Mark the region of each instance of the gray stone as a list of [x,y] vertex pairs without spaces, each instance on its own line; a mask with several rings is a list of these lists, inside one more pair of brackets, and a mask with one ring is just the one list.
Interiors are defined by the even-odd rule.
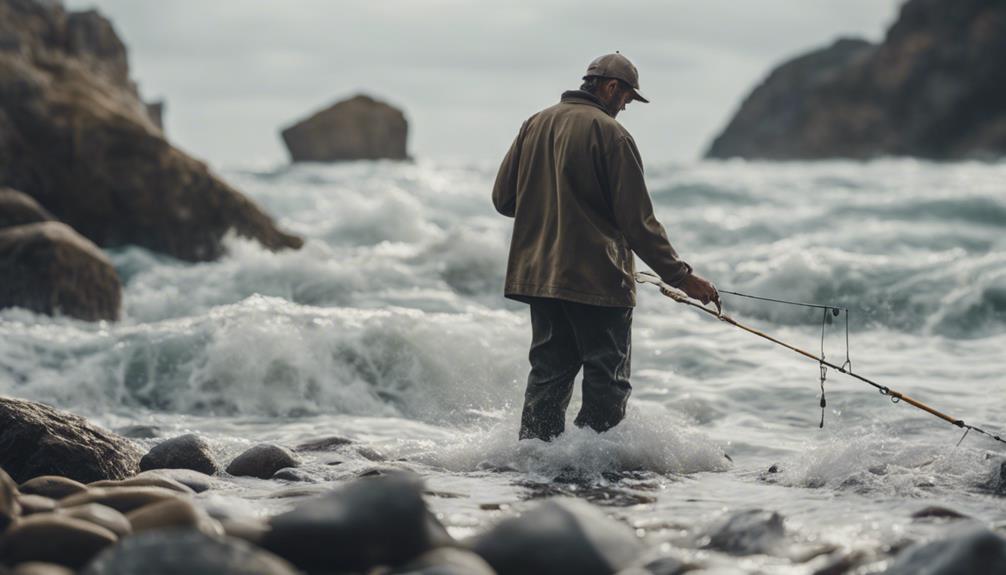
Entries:
[[188,495],[196,493],[191,488],[169,477],[152,475],[144,476],[138,475],[134,477],[122,480],[107,480],[90,483],[88,487],[160,487]]
[[234,459],[226,469],[227,473],[236,476],[250,476],[268,480],[280,469],[291,467],[298,467],[302,464],[290,451],[280,446],[272,444],[259,444],[247,450]]
[[153,425],[138,424],[136,425],[131,425],[118,428],[114,431],[125,437],[140,439],[153,439],[161,436],[162,431],[160,427]]
[[121,283],[113,265],[99,248],[65,224],[53,221],[20,225],[0,229],[0,275],[4,280],[0,285],[0,308],[19,307],[50,315],[61,314],[84,320],[117,320],[121,303]]
[[117,540],[115,534],[103,528],[88,522],[50,513],[36,515],[22,519],[7,531],[4,537],[0,561],[10,564],[16,564],[29,561],[37,561],[55,563],[78,570],[104,548],[114,544]]
[[101,554],[83,571],[83,575],[134,575],[140,573],[152,574],[221,575],[296,575],[296,570],[286,562],[270,553],[237,539],[209,537],[196,531],[180,530],[159,530],[135,535]]
[[27,195],[10,188],[0,187],[0,228],[10,227],[27,224],[54,220],[55,218],[32,198]]
[[222,536],[224,532],[219,522],[208,515],[205,511],[188,500],[182,499],[174,499],[148,505],[129,513],[127,517],[135,533],[157,529],[178,528],[192,529],[210,536]]
[[72,495],[60,501],[60,507],[71,507],[91,503],[98,503],[112,508],[122,513],[127,513],[148,505],[182,497],[179,493],[172,490],[156,487],[131,487],[103,488],[90,488],[85,492]]
[[304,442],[296,446],[295,451],[335,451],[353,443],[350,439],[339,436],[329,436]]
[[930,518],[951,519],[960,519],[967,518],[967,516],[955,510],[940,506],[929,506],[915,512],[910,516],[914,519],[926,519]]
[[496,575],[495,571],[479,556],[471,551],[450,547],[441,547],[427,552],[391,572],[395,575]]
[[304,570],[363,571],[375,566],[400,564],[429,550],[453,542],[447,532],[427,508],[421,493],[421,483],[416,476],[395,475],[354,481],[340,488],[298,504],[294,509],[271,518],[270,529],[261,542],[264,547],[287,559]]
[[371,160],[382,159],[407,160],[407,145],[408,124],[402,111],[365,95],[358,95],[341,101],[282,131],[282,136],[293,162],[333,162],[351,160]]
[[119,479],[134,475],[137,470],[140,453],[134,444],[127,440],[92,424],[80,417],[39,403],[0,396],[0,464],[17,483],[45,475],[59,475],[84,483],[105,479]]
[[556,498],[547,501],[520,516],[503,520],[493,528],[470,541],[469,546],[482,557],[501,575],[515,575],[533,573],[548,573],[558,575],[610,575],[631,565],[639,556],[642,546],[632,530],[627,526],[609,517],[596,507],[578,499]]
[[309,473],[301,469],[295,468],[284,468],[279,470],[273,475],[271,479],[293,482],[307,482],[312,483],[317,481],[317,479]]
[[725,552],[734,555],[744,555],[762,553],[769,553],[778,546],[785,534],[784,520],[780,514],[759,509],[753,509],[733,513],[714,527],[709,534],[709,539],[707,547]]
[[22,508],[22,515],[26,516],[41,513],[51,512],[55,510],[56,506],[56,501],[50,498],[39,495],[21,494],[18,498]]
[[155,469],[170,468],[189,469],[211,475],[217,472],[219,467],[206,440],[194,434],[188,434],[166,440],[153,447],[140,461],[140,468],[144,471]]
[[75,493],[84,491],[88,488],[82,483],[65,477],[49,475],[51,476],[41,476],[30,479],[20,485],[19,489],[22,494],[29,494],[40,495],[58,500]]
[[1006,573],[1006,539],[983,526],[968,524],[949,529],[938,539],[911,547],[898,555],[892,565],[885,571],[885,575],[967,575],[981,573]]
[[58,509],[57,513],[62,515],[94,524],[104,528],[114,533],[119,537],[124,537],[132,533],[132,527],[128,519],[120,512],[110,507],[96,503],[87,503],[71,507]]
[[220,486],[221,482],[206,474],[198,471],[187,469],[162,468],[142,472],[136,476],[137,478],[144,477],[165,477],[178,482],[188,487],[198,494],[208,490]]

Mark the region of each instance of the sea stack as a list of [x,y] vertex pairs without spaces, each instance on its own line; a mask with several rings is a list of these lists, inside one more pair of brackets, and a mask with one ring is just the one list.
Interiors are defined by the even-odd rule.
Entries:
[[407,149],[408,123],[402,111],[388,104],[362,94],[338,102],[283,130],[282,135],[293,162],[332,162],[375,159],[408,160]]
[[882,43],[877,46],[860,40],[839,40],[831,46],[790,60],[773,70],[764,82],[752,91],[723,132],[715,139],[706,156],[714,158],[795,159],[849,158],[864,159],[882,156],[911,156],[934,159],[997,158],[1006,155],[1006,22],[1006,3],[983,0],[908,0]]

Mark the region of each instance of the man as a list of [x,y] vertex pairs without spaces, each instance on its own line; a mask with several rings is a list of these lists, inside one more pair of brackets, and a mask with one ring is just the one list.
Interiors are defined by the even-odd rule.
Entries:
[[666,282],[705,304],[720,299],[715,288],[677,257],[662,225],[656,220],[644,181],[642,164],[633,138],[614,118],[631,101],[649,102],[639,94],[638,70],[618,52],[597,58],[589,65],[580,90],[564,92],[560,102],[525,121],[500,167],[493,191],[493,203],[499,212],[514,219],[504,296],[531,304],[532,342],[529,355],[530,367],[519,438],[550,440],[562,433],[576,373],[583,367],[583,404],[574,424],[603,432],[623,420],[630,391],[630,333],[635,294],[633,251]]

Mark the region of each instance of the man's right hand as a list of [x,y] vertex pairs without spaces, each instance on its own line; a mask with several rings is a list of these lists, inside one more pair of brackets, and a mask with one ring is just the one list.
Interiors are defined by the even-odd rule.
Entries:
[[715,287],[712,283],[698,275],[693,273],[686,277],[678,287],[690,297],[699,301],[704,305],[713,302],[719,311],[721,308],[719,294]]

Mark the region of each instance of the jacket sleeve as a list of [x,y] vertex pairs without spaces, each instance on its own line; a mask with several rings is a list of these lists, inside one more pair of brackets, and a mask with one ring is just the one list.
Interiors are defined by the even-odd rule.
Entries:
[[517,177],[523,139],[527,123],[524,123],[503,160],[498,172],[492,194],[493,202],[496,210],[503,215],[510,217],[515,217],[517,188]]
[[650,197],[644,181],[643,169],[638,149],[630,136],[621,136],[616,142],[608,157],[608,181],[615,221],[633,251],[656,273],[671,286],[678,286],[692,271],[692,267],[680,259],[671,244],[664,228],[655,217]]

